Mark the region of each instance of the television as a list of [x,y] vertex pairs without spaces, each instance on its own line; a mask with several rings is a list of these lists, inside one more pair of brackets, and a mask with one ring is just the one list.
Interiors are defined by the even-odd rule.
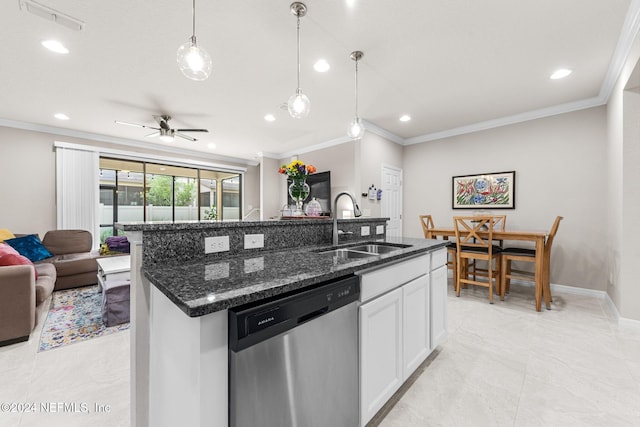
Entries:
[[[320,216],[331,216],[331,180],[330,171],[326,171],[308,175],[306,181],[310,188],[310,194],[303,204],[303,210],[306,211],[307,203],[314,198],[320,203],[321,209]],[[295,206],[295,202],[289,194],[288,189],[289,186],[292,182],[291,178],[287,178],[287,202],[289,206]]]

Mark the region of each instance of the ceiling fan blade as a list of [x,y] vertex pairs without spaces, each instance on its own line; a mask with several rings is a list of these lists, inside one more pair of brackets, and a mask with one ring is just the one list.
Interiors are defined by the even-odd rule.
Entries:
[[116,120],[115,123],[125,125],[137,127],[141,127],[144,128],[145,126],[143,125],[132,123],[120,121]]
[[175,129],[176,131],[181,132],[210,132],[206,129]]
[[158,131],[154,132],[150,134],[146,135],[146,137],[153,137],[158,136],[161,134],[159,133],[161,132]]
[[115,123],[125,125],[136,127],[151,129],[160,130],[157,128],[144,125],[126,122],[120,121],[115,121]]
[[182,138],[193,142],[197,141],[197,139],[187,135],[177,132],[176,133],[175,131],[174,136]]

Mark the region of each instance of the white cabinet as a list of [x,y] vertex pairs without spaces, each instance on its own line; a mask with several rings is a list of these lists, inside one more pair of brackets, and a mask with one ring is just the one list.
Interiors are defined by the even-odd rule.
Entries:
[[359,309],[360,339],[360,425],[364,426],[384,405],[438,344],[446,337],[447,317],[447,289],[446,249],[427,254],[381,268],[361,272],[361,305]]
[[429,286],[429,275],[425,275],[402,286],[403,310],[403,382],[407,379],[429,355],[431,349],[430,344],[430,308],[429,301],[430,297]]
[[448,312],[447,307],[447,268],[444,264],[430,273],[430,315],[431,337],[430,350],[432,350],[446,339],[447,335]]
[[361,397],[360,402],[361,425],[365,425],[387,401],[400,386],[403,382],[402,335],[403,331],[402,312],[402,289],[396,289],[360,307],[359,313],[360,329],[360,393]]

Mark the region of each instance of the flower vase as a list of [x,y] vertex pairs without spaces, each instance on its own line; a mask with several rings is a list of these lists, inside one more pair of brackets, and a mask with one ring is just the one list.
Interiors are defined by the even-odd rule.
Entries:
[[304,200],[309,196],[310,192],[310,187],[306,182],[306,178],[292,178],[292,182],[289,186],[288,190],[291,197],[296,203],[296,209],[293,215],[296,216],[304,216],[305,214],[302,208]]

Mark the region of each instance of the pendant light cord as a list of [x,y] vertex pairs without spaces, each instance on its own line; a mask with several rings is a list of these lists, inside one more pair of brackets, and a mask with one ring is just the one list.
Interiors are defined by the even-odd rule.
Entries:
[[299,93],[300,89],[300,18],[298,14],[297,19],[297,90]]
[[355,60],[355,117],[358,118],[358,60]]
[[196,4],[195,0],[193,0],[192,5],[192,39],[195,45],[196,33]]

